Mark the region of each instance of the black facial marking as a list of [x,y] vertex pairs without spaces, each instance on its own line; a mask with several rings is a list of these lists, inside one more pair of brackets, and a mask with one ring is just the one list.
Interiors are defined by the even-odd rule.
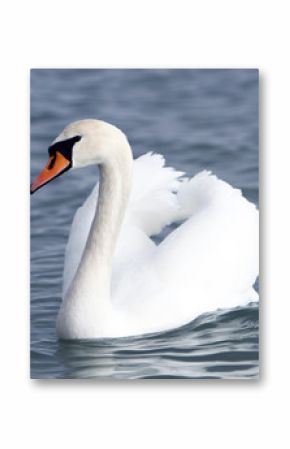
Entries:
[[52,158],[47,168],[50,170],[51,169],[52,169],[55,163],[56,159],[56,153],[55,153]]
[[[81,140],[81,136],[74,136],[74,137],[61,141],[57,142],[49,147],[48,150],[50,156],[54,156],[57,152],[61,153],[66,159],[72,163],[72,153],[73,147],[75,143]],[[54,158],[51,162],[49,169],[50,168],[52,168],[54,164],[55,160]]]

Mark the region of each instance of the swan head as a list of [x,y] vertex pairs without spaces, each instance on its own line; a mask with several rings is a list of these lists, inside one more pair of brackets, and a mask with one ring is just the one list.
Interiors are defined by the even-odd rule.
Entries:
[[31,185],[31,194],[52,180],[69,170],[95,164],[101,165],[120,156],[121,148],[125,148],[130,154],[130,147],[124,133],[116,127],[108,123],[99,120],[91,119],[87,119],[74,122],[65,127],[48,148],[49,158],[45,167]]

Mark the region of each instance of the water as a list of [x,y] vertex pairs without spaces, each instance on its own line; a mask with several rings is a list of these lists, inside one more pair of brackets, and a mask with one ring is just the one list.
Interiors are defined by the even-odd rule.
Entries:
[[[208,169],[240,189],[248,199],[258,204],[258,71],[252,70],[33,70],[31,76],[31,176],[37,175],[47,161],[47,147],[64,126],[71,121],[86,118],[100,118],[119,126],[128,136],[136,157],[150,150],[162,153],[169,164],[192,175],[203,169]],[[254,304],[231,310],[221,310],[203,315],[182,328],[158,334],[118,339],[104,339],[95,341],[59,342],[56,337],[55,322],[61,298],[61,290],[64,250],[74,213],[88,195],[96,181],[96,168],[92,167],[65,174],[36,193],[31,200],[31,378],[90,378],[101,377],[121,379],[134,378],[220,378],[227,379],[258,377],[258,339],[259,325],[258,306]]]

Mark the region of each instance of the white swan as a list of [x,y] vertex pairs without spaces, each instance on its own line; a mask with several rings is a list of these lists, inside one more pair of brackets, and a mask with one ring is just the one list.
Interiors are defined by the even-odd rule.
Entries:
[[[207,172],[201,172],[190,180],[182,178],[182,173],[164,167],[163,156],[148,153],[133,161],[131,149],[126,137],[119,129],[105,122],[94,120],[82,120],[68,125],[49,148],[49,163],[30,187],[33,192],[66,170],[94,164],[99,165],[100,181],[83,205],[75,214],[66,251],[64,274],[63,299],[57,321],[57,331],[60,338],[71,339],[125,336],[160,331],[185,324],[204,312],[241,305],[257,299],[257,295],[252,287],[258,272],[258,212],[255,206],[246,200],[239,191]],[[149,236],[159,233],[165,225],[181,220],[185,221],[157,246]]]

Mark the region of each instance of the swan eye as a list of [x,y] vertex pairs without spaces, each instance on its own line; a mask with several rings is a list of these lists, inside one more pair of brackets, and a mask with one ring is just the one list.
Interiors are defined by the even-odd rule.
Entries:
[[[72,151],[75,144],[76,143],[80,141],[82,137],[78,135],[68,139],[61,141],[59,141],[55,143],[48,148],[48,152],[50,156],[55,156],[56,153],[57,152],[61,153],[68,161],[72,161]],[[49,168],[52,168],[55,161],[55,157],[51,160],[51,167]]]

